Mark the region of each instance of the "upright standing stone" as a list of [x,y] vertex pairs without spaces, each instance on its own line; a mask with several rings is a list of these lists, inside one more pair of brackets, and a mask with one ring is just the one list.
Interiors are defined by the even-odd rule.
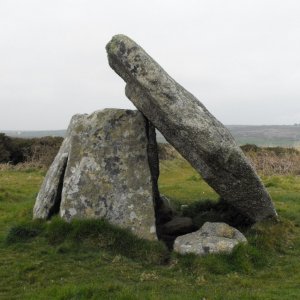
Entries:
[[[64,159],[67,159],[67,164],[63,175],[57,170],[51,178],[46,178],[39,195],[35,209],[35,217],[46,218],[50,214],[38,214],[40,203],[48,199],[48,189],[42,190],[46,186],[52,186],[58,195],[57,183],[59,177],[63,176],[59,210],[61,217],[69,221],[75,218],[104,218],[113,224],[130,229],[138,236],[149,239],[156,239],[154,204],[153,206],[154,196],[148,150],[148,122],[140,112],[136,111],[116,109],[107,109],[80,117],[72,127],[72,131],[65,144]],[[50,168],[57,169],[57,161],[61,161],[61,156],[57,156],[55,164]]]
[[142,48],[129,38],[123,35],[118,35],[113,37],[106,47],[110,66],[127,82],[126,89],[126,95],[134,104],[181,154],[199,172],[212,188],[226,201],[240,211],[240,213],[254,222],[269,217],[277,217],[276,212],[269,195],[255,171],[242,152],[227,129],[190,93],[172,79]]
[[53,162],[48,170],[36,199],[33,211],[33,218],[48,219],[54,214],[59,212],[60,205],[63,180],[68,158],[70,149],[70,142],[72,133],[73,133],[75,124],[86,115],[76,115],[72,117],[72,118],[68,127],[65,138]]

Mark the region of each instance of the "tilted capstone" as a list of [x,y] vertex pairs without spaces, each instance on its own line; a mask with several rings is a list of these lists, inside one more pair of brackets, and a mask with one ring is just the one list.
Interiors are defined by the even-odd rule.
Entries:
[[207,182],[223,199],[247,218],[251,223],[270,217],[276,217],[277,215],[270,196],[255,171],[246,158],[241,150],[236,144],[228,129],[211,114],[202,103],[170,77],[141,47],[129,38],[123,35],[116,35],[106,46],[110,66],[126,81],[126,95],[133,103],[165,137],[168,142],[174,146],[177,150],[202,176]]

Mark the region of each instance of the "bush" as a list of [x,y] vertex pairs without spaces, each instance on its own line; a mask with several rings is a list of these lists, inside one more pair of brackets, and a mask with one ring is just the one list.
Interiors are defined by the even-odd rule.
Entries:
[[300,175],[300,152],[296,149],[292,148],[276,147],[258,147],[255,145],[245,145],[240,147],[258,172],[264,175]]
[[11,138],[2,133],[0,133],[0,163],[6,163],[10,161],[11,151],[12,153],[12,147],[13,149]]
[[15,165],[19,163],[30,163],[34,162],[47,167],[51,164],[54,158],[58,151],[63,139],[62,137],[47,137],[26,139],[24,138],[13,138],[9,137],[2,133],[0,133],[0,163],[9,163]]

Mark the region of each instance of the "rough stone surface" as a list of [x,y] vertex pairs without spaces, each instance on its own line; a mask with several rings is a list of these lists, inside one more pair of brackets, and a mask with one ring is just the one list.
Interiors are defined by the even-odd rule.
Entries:
[[229,131],[207,110],[203,104],[170,77],[142,48],[129,38],[123,35],[118,35],[113,37],[106,47],[110,66],[127,82],[126,89],[126,95],[133,103],[152,123],[177,150],[203,177],[208,183],[224,200],[232,205],[253,222],[269,217],[276,217],[277,214],[269,195],[255,171],[235,142]]
[[33,211],[33,217],[43,219],[49,219],[51,216],[59,211],[60,200],[61,198],[62,185],[64,174],[66,167],[69,153],[71,136],[75,125],[80,119],[84,118],[84,115],[76,115],[72,117],[72,118],[66,134],[66,136],[52,164],[48,170],[42,185],[38,194],[36,200]]
[[[142,114],[137,111],[114,109],[106,109],[78,118],[72,128],[72,132],[65,142],[64,162],[67,159],[63,181],[59,211],[61,217],[69,221],[74,218],[104,218],[113,224],[128,228],[141,237],[149,239],[156,239],[156,233],[154,207],[153,203],[154,197],[148,152],[148,136],[149,124]],[[61,170],[58,175],[57,164],[62,165],[61,156],[58,155],[54,163],[51,167],[53,176],[46,178],[40,193],[39,203],[46,199],[48,190],[43,190],[43,186],[52,186],[51,190],[57,190],[57,183]],[[35,217],[45,217],[40,214],[35,214]]]
[[203,255],[211,253],[230,253],[237,244],[247,242],[245,237],[241,232],[234,228],[224,223],[214,223],[206,222],[198,231],[181,236],[177,237],[174,244],[174,251],[182,254],[193,253],[199,255]]

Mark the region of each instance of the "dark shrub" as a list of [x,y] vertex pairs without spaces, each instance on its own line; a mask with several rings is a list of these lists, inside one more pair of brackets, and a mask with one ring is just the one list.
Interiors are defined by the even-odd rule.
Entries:
[[26,139],[24,138],[15,138],[9,137],[2,133],[0,133],[0,163],[7,163],[16,164],[26,162],[35,162],[46,167],[49,167],[58,151],[63,139],[62,137],[47,137]]

